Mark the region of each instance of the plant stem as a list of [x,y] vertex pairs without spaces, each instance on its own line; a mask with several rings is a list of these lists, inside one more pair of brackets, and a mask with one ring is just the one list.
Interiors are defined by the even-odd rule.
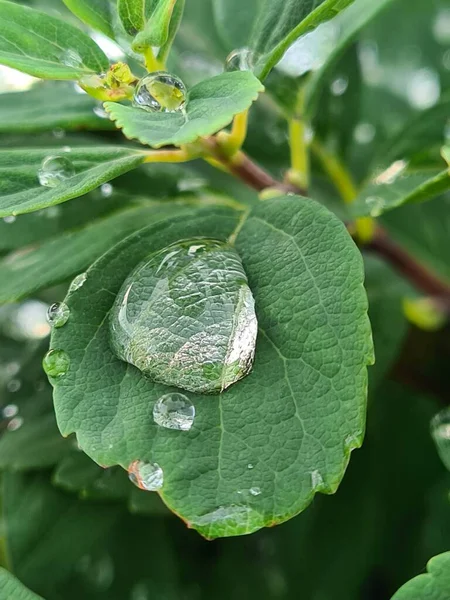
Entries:
[[151,73],[156,71],[163,70],[163,66],[154,55],[153,51],[151,47],[146,47],[144,54],[145,64],[147,71]]
[[288,120],[289,130],[289,141],[291,156],[291,168],[287,174],[287,178],[291,183],[299,185],[299,187],[307,189],[309,185],[309,173],[310,169],[309,160],[309,150],[306,141],[306,124],[304,118],[304,89],[300,88],[297,95],[297,101],[294,116]]
[[177,163],[186,162],[197,158],[184,149],[178,149],[176,150],[154,150],[145,152],[146,157],[144,161],[146,163]]
[[[323,167],[338,191],[343,201],[347,204],[353,203],[357,196],[357,190],[350,174],[337,155],[330,152],[317,140],[314,140],[311,146],[314,153],[321,163]],[[354,232],[361,244],[370,242],[375,232],[376,226],[375,221],[370,217],[360,217],[355,220],[354,225]]]
[[248,123],[248,109],[234,116],[232,127],[230,134],[224,131],[217,134],[216,138],[218,143],[222,149],[223,153],[230,157],[231,157],[242,148],[247,135]]

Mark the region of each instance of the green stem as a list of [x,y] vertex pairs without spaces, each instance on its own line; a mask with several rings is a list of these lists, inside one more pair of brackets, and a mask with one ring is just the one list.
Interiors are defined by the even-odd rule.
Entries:
[[291,156],[291,168],[288,172],[287,177],[291,183],[301,188],[308,188],[310,176],[309,151],[306,139],[306,124],[304,118],[304,90],[302,87],[298,92],[295,113],[288,121],[289,129],[289,140]]

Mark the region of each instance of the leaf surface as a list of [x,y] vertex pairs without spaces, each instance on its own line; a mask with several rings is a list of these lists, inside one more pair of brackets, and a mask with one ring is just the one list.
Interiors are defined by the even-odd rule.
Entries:
[[105,102],[105,107],[111,118],[129,139],[138,139],[141,143],[157,148],[166,145],[180,145],[192,142],[202,136],[211,135],[227,126],[235,115],[249,108],[260,92],[264,89],[260,82],[249,72],[233,72],[220,75],[203,81],[192,88],[189,93],[189,98],[185,115],[181,112],[148,112],[140,108],[121,105],[110,102]]
[[34,86],[30,91],[7,93],[0,95],[0,133],[26,133],[50,131],[60,128],[66,131],[85,129],[92,130],[106,130],[114,128],[110,121],[96,115],[94,109],[98,105],[88,94],[78,94],[75,90],[73,84],[64,82],[44,82]]
[[427,573],[419,575],[408,582],[397,591],[392,598],[392,600],[417,600],[421,598],[429,600],[447,600],[450,595],[450,552],[446,552],[432,558],[427,565]]
[[37,77],[51,79],[77,79],[86,74],[94,72],[101,73],[107,70],[109,66],[109,62],[106,56],[91,38],[77,28],[66,22],[36,10],[17,4],[0,0],[0,63]]
[[[22,149],[0,150],[0,216],[16,215],[30,212],[51,206],[81,196],[120,175],[142,164],[145,159],[145,153],[124,147],[110,146],[92,146],[85,148],[73,147],[70,152],[47,149]],[[62,156],[70,162],[75,172],[72,176],[66,178],[55,187],[51,188],[40,185],[38,174],[44,160],[51,156]]]
[[195,219],[172,219],[141,231],[114,248],[89,270],[83,287],[65,298],[72,312],[69,323],[53,333],[51,347],[64,349],[70,358],[68,375],[53,382],[58,423],[64,435],[75,431],[82,449],[100,464],[129,466],[134,460],[157,462],[164,471],[164,485],[160,493],[166,504],[207,538],[249,533],[269,524],[283,522],[307,507],[315,492],[334,492],[343,475],[351,450],[361,444],[364,429],[367,382],[366,365],[373,359],[360,255],[341,222],[325,209],[311,200],[286,197],[263,203],[251,213],[235,241],[255,298],[259,329],[254,372],[218,396],[188,395],[197,410],[194,425],[188,433],[156,427],[151,414],[154,402],[171,388],[145,380],[137,369],[116,359],[110,348],[108,317],[116,294],[129,272],[149,253],[181,239],[202,236],[225,240],[236,227],[236,216],[218,209]]
[[63,0],[68,9],[82,21],[111,38],[114,38],[113,21],[112,15],[115,8],[112,4],[111,0]]
[[1,597],[7,600],[44,600],[40,597],[28,589],[13,575],[6,570],[0,567],[0,591]]

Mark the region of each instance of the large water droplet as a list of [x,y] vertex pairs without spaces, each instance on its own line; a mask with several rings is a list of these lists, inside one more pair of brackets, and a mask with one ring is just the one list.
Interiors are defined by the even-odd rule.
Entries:
[[75,174],[75,170],[70,160],[65,156],[50,156],[44,159],[38,172],[39,183],[43,186],[52,188],[57,187],[62,182],[71,177]]
[[52,304],[48,309],[47,314],[47,319],[50,325],[56,328],[62,327],[68,320],[70,315],[70,311],[68,307],[65,303],[61,302]]
[[191,401],[184,395],[180,393],[169,393],[158,399],[154,406],[153,413],[154,421],[159,425],[166,428],[187,431],[191,429],[195,415],[195,408]]
[[87,273],[85,272],[76,276],[71,283],[69,288],[69,292],[73,292],[81,288],[85,282],[87,278]]
[[450,406],[437,414],[431,421],[431,432],[441,458],[446,467],[450,470]]
[[183,111],[186,105],[187,99],[187,91],[185,86],[181,79],[164,71],[159,71],[144,76],[139,82],[135,90],[133,102],[134,106],[141,108],[150,112],[174,112]]
[[228,56],[225,63],[225,71],[229,72],[238,71],[253,71],[258,60],[259,56],[255,52],[248,48],[240,48],[232,51]]
[[48,352],[45,356],[43,360],[43,366],[44,370],[49,377],[54,379],[58,379],[64,376],[68,371],[70,363],[70,359],[65,351],[58,349],[53,349]]
[[197,238],[176,243],[151,255],[138,265],[125,281],[117,297],[110,316],[111,345],[117,356],[126,362],[134,365],[154,381],[200,393],[219,393],[249,373],[254,357],[257,330],[254,302],[240,258],[232,247],[220,241]]
[[130,480],[139,488],[146,491],[155,491],[160,489],[163,485],[163,469],[156,463],[149,463],[137,460],[131,463],[128,470]]

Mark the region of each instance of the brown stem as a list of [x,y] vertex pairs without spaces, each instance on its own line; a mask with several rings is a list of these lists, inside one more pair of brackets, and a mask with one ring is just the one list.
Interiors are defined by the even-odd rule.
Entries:
[[378,226],[374,237],[371,242],[366,245],[365,248],[374,252],[386,259],[395,269],[403,275],[417,288],[426,294],[435,297],[441,301],[449,313],[450,311],[450,287],[433,274],[425,267],[419,263],[410,255],[396,242],[390,238],[385,230]]

